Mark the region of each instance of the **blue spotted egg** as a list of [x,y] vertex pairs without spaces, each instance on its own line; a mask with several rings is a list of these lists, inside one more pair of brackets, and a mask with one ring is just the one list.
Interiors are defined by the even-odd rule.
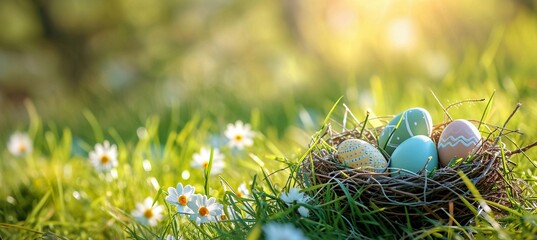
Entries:
[[340,162],[349,166],[353,168],[366,170],[368,171],[383,172],[387,165],[387,161],[382,154],[376,147],[365,141],[358,139],[349,139],[340,143],[337,149],[337,157]]

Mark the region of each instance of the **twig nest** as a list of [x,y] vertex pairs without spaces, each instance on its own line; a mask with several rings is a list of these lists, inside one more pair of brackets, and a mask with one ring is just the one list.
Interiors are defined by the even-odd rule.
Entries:
[[[476,134],[472,123],[467,121],[454,121],[431,126],[430,117],[426,111],[418,108],[399,114],[384,128],[364,128],[363,125],[353,129],[336,132],[328,124],[325,131],[312,140],[307,157],[302,163],[300,170],[305,185],[324,184],[328,186],[322,191],[333,191],[340,196],[346,196],[350,193],[355,199],[371,209],[383,209],[377,213],[395,221],[406,222],[409,216],[418,216],[410,222],[415,228],[432,224],[431,218],[445,223],[454,219],[460,224],[465,225],[475,216],[469,207],[479,208],[478,202],[461,176],[465,175],[480,193],[482,198],[505,206],[512,206],[512,200],[521,200],[523,195],[522,189],[532,189],[525,187],[525,182],[512,174],[513,163],[508,159],[509,155],[502,154],[503,145],[498,140],[504,129],[483,123],[491,133],[499,133],[495,139],[490,133],[486,140]],[[468,147],[461,152],[449,153],[450,148],[459,144]],[[422,126],[423,134],[416,134],[412,126]],[[394,122],[403,123],[405,127],[393,129]],[[440,145],[440,158],[444,162],[440,166],[437,150]],[[383,152],[383,146],[393,146],[392,155],[388,147]],[[401,137],[398,141],[391,142],[394,136]],[[399,129],[407,129],[398,135]],[[384,166],[389,166],[386,171],[381,170]],[[454,137],[457,132],[463,137]],[[501,210],[491,206],[496,212]],[[397,120],[398,116],[405,118]]]

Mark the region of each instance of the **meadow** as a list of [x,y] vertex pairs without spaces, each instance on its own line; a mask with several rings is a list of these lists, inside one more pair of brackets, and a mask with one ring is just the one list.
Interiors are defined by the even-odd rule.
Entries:
[[[514,176],[527,182],[526,196],[500,213],[479,214],[480,209],[469,207],[476,215],[470,223],[458,225],[434,220],[425,228],[415,228],[407,223],[393,223],[366,202],[354,202],[352,196],[336,196],[326,192],[323,184],[308,186],[301,180],[300,164],[305,160],[312,141],[330,122],[338,131],[345,116],[345,106],[360,120],[369,118],[368,128],[381,126],[398,113],[415,106],[429,110],[435,125],[447,121],[445,108],[453,104],[448,113],[454,119],[475,120],[517,131],[499,142],[505,149],[514,150],[537,142],[537,67],[537,15],[533,1],[493,1],[485,5],[478,1],[454,1],[447,3],[436,1],[321,1],[310,4],[303,1],[164,1],[157,3],[142,1],[58,1],[49,5],[33,1],[7,1],[0,3],[1,19],[15,23],[0,31],[0,173],[0,239],[425,239],[531,239],[537,237],[537,211],[534,207],[537,200],[537,149],[511,156]],[[349,211],[357,217],[348,220]],[[511,116],[519,102],[521,107]]]

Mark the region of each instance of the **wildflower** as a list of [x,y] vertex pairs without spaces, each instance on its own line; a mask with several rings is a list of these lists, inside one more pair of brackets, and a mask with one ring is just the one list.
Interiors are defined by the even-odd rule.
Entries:
[[188,207],[195,213],[190,216],[190,220],[195,220],[196,224],[205,223],[211,221],[216,221],[216,216],[222,215],[222,205],[217,203],[215,198],[212,197],[207,200],[207,196],[195,194],[192,199],[188,204]]
[[[221,215],[217,216],[217,219],[220,220],[234,220],[239,219],[242,217],[240,213],[234,210],[232,206],[230,205],[225,208],[225,211],[222,211]],[[223,205],[221,208],[223,209]]]
[[176,188],[170,187],[168,189],[168,196],[164,199],[168,202],[172,204],[177,206],[177,212],[179,213],[186,214],[190,214],[194,213],[187,205],[192,199],[195,189],[193,186],[188,185],[184,186],[180,183],[178,183]]
[[298,229],[291,224],[289,223],[285,224],[279,223],[269,223],[263,226],[263,230],[265,235],[265,239],[270,240],[280,240],[284,239],[289,240],[304,240],[308,239],[303,233],[300,229]]
[[309,209],[303,206],[300,206],[297,210],[299,214],[303,217],[305,217],[305,218],[310,216],[310,212]]
[[89,153],[89,157],[91,162],[98,171],[109,171],[118,165],[118,159],[117,161],[118,153],[116,144],[111,145],[106,139],[103,144],[99,144],[99,143],[95,145],[95,149]]
[[[193,156],[193,163],[192,161],[191,165],[193,168],[204,169],[208,167],[211,155],[211,152],[209,148],[203,147],[202,147],[199,153],[195,153]],[[211,174],[217,174],[221,173],[224,166],[224,156],[218,149],[214,149],[213,152],[213,159],[211,171]]]
[[180,236],[177,238],[175,238],[175,236],[171,234],[168,234],[165,239],[166,240],[180,240],[185,239],[181,236]]
[[157,205],[153,206],[153,200],[151,197],[147,197],[143,202],[144,203],[137,203],[136,205],[136,209],[131,212],[131,215],[140,223],[145,225],[156,226],[158,222],[159,221],[163,218],[162,211],[163,211],[163,207],[161,205]]
[[234,147],[238,149],[242,149],[247,146],[252,146],[253,144],[253,137],[254,133],[251,129],[250,124],[243,124],[243,122],[239,120],[234,124],[228,124],[224,134],[229,139],[229,143],[231,147]]
[[245,183],[241,183],[238,188],[236,193],[238,197],[243,198],[243,197],[247,197],[249,195],[249,191]]
[[[298,188],[294,187],[290,189],[288,193],[283,193],[281,194],[280,199],[284,201],[288,206],[290,206],[296,203],[307,203],[310,199],[310,197],[301,192],[300,193]],[[303,206],[300,206],[297,210],[299,214],[303,217],[309,217],[310,213],[309,209]]]
[[289,206],[294,203],[305,203],[310,200],[309,196],[308,196],[303,193],[299,192],[299,189],[294,187],[290,189],[288,193],[282,193],[280,197],[280,199],[284,201]]
[[32,141],[28,135],[29,134],[17,132],[13,134],[10,137],[8,144],[8,149],[12,155],[19,157],[24,156],[31,153],[33,149],[32,142]]
[[176,239],[173,235],[169,234],[168,234],[165,239],[166,240],[176,240]]

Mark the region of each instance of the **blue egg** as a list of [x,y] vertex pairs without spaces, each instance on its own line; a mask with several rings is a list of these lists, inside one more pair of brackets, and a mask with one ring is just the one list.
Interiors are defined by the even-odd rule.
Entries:
[[[401,143],[394,151],[391,157],[391,163],[390,168],[392,173],[400,169],[404,169],[414,173],[417,173],[425,168],[430,172],[438,167],[438,153],[434,143],[428,136],[419,135],[410,138]],[[404,174],[405,170],[400,172]]]

